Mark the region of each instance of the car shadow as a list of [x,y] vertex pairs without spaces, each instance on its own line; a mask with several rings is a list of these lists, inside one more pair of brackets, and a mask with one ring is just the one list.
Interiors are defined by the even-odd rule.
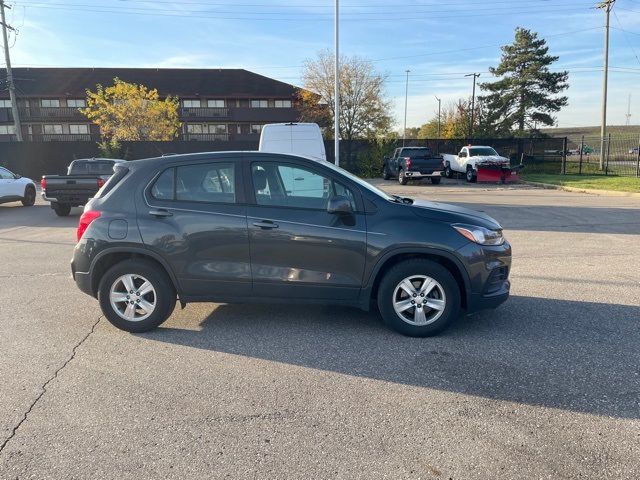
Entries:
[[[638,373],[640,362],[640,307],[515,296],[497,310],[477,314],[461,319],[440,336],[422,339],[404,337],[387,329],[377,315],[349,308],[269,305],[218,305],[200,324],[200,331],[166,327],[139,336],[149,340],[232,354],[378,380],[531,405],[624,418],[640,418],[640,379]],[[189,308],[180,314],[189,320]]]

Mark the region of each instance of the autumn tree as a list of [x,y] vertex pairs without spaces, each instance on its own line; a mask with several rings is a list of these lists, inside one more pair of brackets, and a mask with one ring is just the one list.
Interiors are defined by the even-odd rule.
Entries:
[[105,140],[113,142],[126,141],[166,141],[174,139],[179,132],[180,124],[178,117],[178,99],[173,97],[160,98],[156,89],[149,90],[146,86],[125,82],[115,77],[113,85],[105,88],[101,85],[97,85],[95,93],[87,89],[87,107],[80,110],[87,118],[100,127],[101,134]]
[[501,63],[495,68],[491,67],[490,72],[499,79],[493,82],[482,83],[479,87],[488,94],[480,97],[486,104],[488,112],[488,123],[493,124],[498,132],[505,134],[511,132],[522,135],[535,124],[552,126],[555,122],[554,114],[569,103],[567,97],[556,95],[568,88],[568,71],[552,72],[548,68],[560,58],[550,55],[546,40],[538,38],[538,34],[523,28],[516,28],[514,43],[502,47]]
[[[356,56],[352,57],[340,56],[340,126],[339,131],[341,139],[350,140],[361,138],[374,138],[384,136],[390,131],[392,124],[389,101],[386,99],[384,90],[385,76],[376,72],[371,62]],[[305,62],[302,75],[304,90],[300,90],[298,106],[303,120],[315,122],[328,127],[333,125],[334,113],[334,55],[330,52],[324,51],[319,53],[317,58]],[[327,128],[327,132],[332,130]]]

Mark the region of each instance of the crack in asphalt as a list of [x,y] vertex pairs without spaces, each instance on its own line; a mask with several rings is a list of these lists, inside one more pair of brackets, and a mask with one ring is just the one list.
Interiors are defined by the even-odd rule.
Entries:
[[94,332],[98,324],[102,319],[101,315],[94,323],[89,331],[73,348],[70,356],[54,373],[41,387],[41,391],[32,402],[18,423],[12,430],[10,434],[0,445],[0,455],[7,445],[15,436],[20,427],[27,419],[32,410],[47,391],[47,386],[58,377],[59,373],[75,358],[78,349]]

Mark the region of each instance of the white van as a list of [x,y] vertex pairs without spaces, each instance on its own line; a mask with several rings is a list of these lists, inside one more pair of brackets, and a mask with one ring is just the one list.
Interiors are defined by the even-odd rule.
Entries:
[[326,161],[326,154],[321,131],[319,126],[314,123],[278,123],[264,125],[262,129],[259,146],[259,151],[273,153],[283,153],[292,154],[309,158],[316,160]]

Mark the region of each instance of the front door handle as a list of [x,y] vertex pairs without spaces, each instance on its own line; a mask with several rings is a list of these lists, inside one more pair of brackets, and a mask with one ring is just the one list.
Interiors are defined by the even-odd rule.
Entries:
[[256,227],[263,229],[274,229],[279,227],[278,224],[268,220],[264,220],[262,221],[255,222],[252,224]]
[[149,214],[156,217],[169,217],[173,215],[171,212],[165,209],[153,209],[149,211]]

